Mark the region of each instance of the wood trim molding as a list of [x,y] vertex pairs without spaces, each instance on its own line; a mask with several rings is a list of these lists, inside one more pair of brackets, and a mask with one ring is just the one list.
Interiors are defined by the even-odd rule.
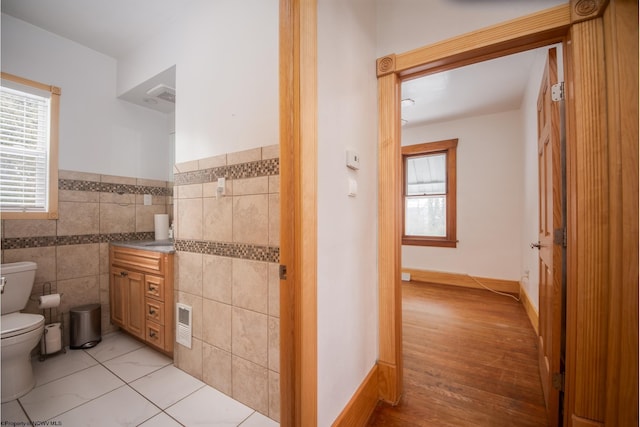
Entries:
[[529,296],[524,288],[520,283],[520,300],[522,304],[534,330],[537,337],[539,334],[539,320],[538,313],[531,301]]
[[372,414],[378,402],[378,366],[374,365],[343,410],[331,426],[336,427],[349,427],[366,426],[368,421]]
[[377,379],[378,383],[379,399],[393,405],[399,403],[402,390],[398,388],[403,384],[398,385],[398,378],[402,378],[398,371],[399,369],[403,369],[401,365],[385,363],[379,360],[377,365],[378,371]]
[[470,288],[484,289],[482,284],[496,291],[505,292],[517,295],[520,293],[520,282],[509,280],[478,277],[471,276],[467,274],[461,274],[428,270],[406,269],[402,268],[402,273],[410,273],[412,280],[422,282],[456,286]]
[[316,0],[280,0],[280,65],[280,193],[281,197],[280,222],[280,262],[287,266],[287,279],[280,282],[280,358],[281,426],[317,426],[317,203],[317,6]]
[[381,77],[391,73],[395,72],[395,55],[387,55],[389,56],[382,57],[377,59],[376,63],[377,77]]
[[595,18],[603,15],[605,9],[608,4],[608,0],[571,0],[571,21],[574,23]]

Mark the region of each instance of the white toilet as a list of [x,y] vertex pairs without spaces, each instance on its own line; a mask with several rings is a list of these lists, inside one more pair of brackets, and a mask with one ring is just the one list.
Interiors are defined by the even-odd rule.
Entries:
[[40,341],[44,328],[44,316],[36,314],[20,313],[27,303],[33,286],[37,265],[33,262],[20,262],[0,265],[1,285],[1,316],[0,320],[1,334],[0,360],[1,378],[1,403],[19,398],[30,391],[35,384],[31,362],[30,352]]

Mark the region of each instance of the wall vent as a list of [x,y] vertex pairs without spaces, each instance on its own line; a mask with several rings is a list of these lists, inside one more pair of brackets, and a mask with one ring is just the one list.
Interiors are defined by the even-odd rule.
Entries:
[[175,103],[175,99],[176,93],[175,89],[164,84],[160,84],[151,89],[147,91],[147,95],[161,99],[168,102]]
[[176,319],[177,323],[176,328],[176,342],[190,349],[192,345],[192,307],[181,303],[176,303]]

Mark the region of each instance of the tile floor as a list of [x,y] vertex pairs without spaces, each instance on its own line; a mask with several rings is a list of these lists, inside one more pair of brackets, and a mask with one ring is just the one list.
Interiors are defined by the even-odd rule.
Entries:
[[70,350],[48,358],[43,363],[34,358],[33,363],[36,387],[22,398],[2,404],[0,417],[3,425],[15,426],[42,425],[54,425],[66,427],[87,426],[215,426],[278,427],[278,423],[242,404],[173,366],[172,360],[122,333],[117,332],[103,336],[102,342],[90,350]]

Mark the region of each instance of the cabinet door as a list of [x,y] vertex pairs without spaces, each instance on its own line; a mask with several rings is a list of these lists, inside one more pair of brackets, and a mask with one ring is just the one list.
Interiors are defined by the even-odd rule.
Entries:
[[144,274],[129,271],[127,277],[128,277],[127,296],[127,330],[132,334],[141,338],[144,338],[145,334],[145,313],[144,309],[145,305],[145,289]]
[[111,268],[110,287],[110,314],[112,323],[123,328],[126,328],[126,318],[127,306],[126,299],[128,284],[127,272],[124,270],[116,268]]

